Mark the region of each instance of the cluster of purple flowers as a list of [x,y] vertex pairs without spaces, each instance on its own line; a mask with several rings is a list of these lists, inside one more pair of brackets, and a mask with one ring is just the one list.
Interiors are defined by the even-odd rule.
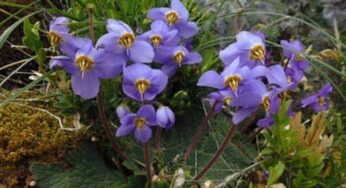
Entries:
[[[288,93],[296,89],[309,66],[309,62],[303,58],[304,47],[302,43],[298,41],[291,42],[282,40],[281,43],[283,49],[283,53],[288,60],[288,64],[285,68],[279,64],[275,65],[267,66],[266,59],[265,37],[262,33],[242,31],[236,37],[236,42],[232,44],[220,51],[219,56],[225,67],[221,74],[211,70],[204,73],[200,78],[198,82],[198,86],[205,86],[217,89],[217,91],[210,93],[208,96],[209,101],[214,105],[217,112],[221,111],[222,107],[235,109],[232,120],[234,124],[238,124],[243,120],[260,109],[264,109],[266,116],[257,122],[258,126],[263,127],[267,127],[274,124],[273,116],[278,112],[280,104],[284,100]],[[332,90],[331,84],[326,84],[318,94],[307,97],[301,101],[302,107],[311,106],[317,111],[328,110],[329,104],[327,97]]]
[[[125,23],[119,20],[107,19],[107,34],[101,36],[94,47],[92,41],[88,38],[81,38],[73,36],[69,33],[68,22],[70,21],[64,17],[59,17],[52,20],[50,24],[49,37],[52,45],[60,47],[60,51],[65,55],[54,57],[50,63],[50,68],[62,68],[71,75],[71,83],[74,93],[80,96],[84,99],[90,99],[96,97],[100,89],[100,80],[113,78],[122,74],[122,84],[123,92],[130,98],[142,104],[155,99],[166,87],[168,82],[168,78],[174,74],[181,66],[185,65],[198,64],[203,60],[199,53],[193,51],[190,44],[186,41],[191,41],[192,37],[198,33],[198,28],[196,23],[189,21],[189,12],[179,0],[172,0],[169,8],[164,7],[151,9],[146,16],[152,20],[151,29],[143,34],[137,36],[135,32]],[[153,106],[149,105],[142,105],[136,114],[132,113],[125,109],[117,110],[123,114],[119,116],[121,124],[116,134],[118,136],[124,136],[134,132],[137,139],[144,143],[151,137],[151,126],[158,125],[165,128],[169,128],[173,126],[175,120],[174,113],[166,106],[160,106],[156,113]],[[160,69],[154,69],[143,63],[151,63],[153,62],[162,65]]]
[[152,134],[151,127],[158,125],[163,128],[168,129],[174,125],[175,121],[175,116],[173,112],[169,107],[165,106],[160,106],[155,113],[155,107],[149,104],[145,104],[147,105],[142,105],[140,109],[135,113],[131,113],[129,109],[125,105],[121,105],[117,107],[117,113],[118,117],[121,121],[121,126],[117,129],[116,134],[117,137],[124,136],[134,133],[136,138],[141,142],[144,143],[148,142]]
[[[138,140],[145,143],[149,140],[152,134],[151,127],[158,125],[164,128],[171,128],[175,122],[174,112],[168,106],[160,106],[156,112],[152,102],[166,88],[169,78],[183,65],[199,64],[203,58],[191,48],[192,37],[199,32],[196,23],[189,21],[189,12],[179,0],[172,0],[170,7],[153,8],[148,12],[147,17],[152,20],[150,30],[138,35],[123,21],[107,19],[107,29],[108,33],[99,38],[94,48],[93,42],[88,38],[81,38],[73,36],[69,32],[68,24],[69,20],[64,17],[55,18],[51,21],[48,35],[53,46],[59,46],[61,51],[64,55],[54,57],[49,64],[51,68],[61,67],[71,75],[71,81],[73,92],[85,99],[90,99],[96,97],[100,89],[100,80],[113,78],[122,74],[122,84],[123,92],[130,98],[138,102],[141,106],[137,113],[131,113],[129,109],[122,104],[116,109],[121,125],[117,131],[115,136],[124,136],[133,133]],[[211,70],[204,73],[198,81],[198,85],[218,89],[208,95],[209,100],[215,107],[215,111],[221,111],[223,107],[236,109],[232,120],[234,124],[238,124],[243,120],[260,109],[265,111],[265,116],[256,123],[262,127],[268,127],[274,123],[273,116],[278,112],[280,104],[284,100],[288,93],[296,89],[305,72],[309,67],[309,62],[303,57],[304,45],[299,41],[281,41],[284,56],[288,59],[287,66],[275,65],[267,65],[267,52],[265,44],[265,37],[262,33],[242,31],[236,37],[236,42],[221,50],[219,54],[221,60],[225,67],[221,74]],[[327,110],[329,106],[328,95],[333,89],[328,83],[316,94],[301,100],[302,107],[311,106],[317,111]],[[153,69],[148,65],[153,62],[161,65],[161,69]]]

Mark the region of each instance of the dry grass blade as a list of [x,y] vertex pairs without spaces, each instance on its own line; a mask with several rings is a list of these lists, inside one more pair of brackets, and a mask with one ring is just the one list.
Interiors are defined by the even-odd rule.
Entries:
[[305,142],[313,148],[316,148],[319,143],[320,139],[321,136],[325,129],[326,125],[326,113],[324,112],[322,112],[313,118],[313,121],[311,126],[308,130]]
[[304,140],[305,134],[305,126],[301,124],[302,113],[300,112],[296,114],[295,117],[290,119],[290,127],[294,130],[295,130],[298,136],[301,140]]

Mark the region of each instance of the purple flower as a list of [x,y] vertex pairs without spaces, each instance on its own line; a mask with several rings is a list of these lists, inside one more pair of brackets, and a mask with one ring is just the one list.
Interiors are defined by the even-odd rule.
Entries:
[[177,45],[179,41],[176,39],[178,39],[177,36],[178,31],[176,30],[172,30],[170,31],[168,26],[166,25],[164,21],[160,20],[156,20],[158,21],[154,21],[151,25],[151,30],[144,33],[138,37],[138,39],[146,41],[150,43],[155,48],[153,49],[158,48],[161,46],[168,46]]
[[266,117],[259,120],[257,122],[258,127],[266,128],[271,126],[275,124],[273,123],[275,123],[273,118],[271,114],[270,116],[266,116]]
[[323,111],[328,109],[330,103],[328,99],[328,95],[331,93],[333,88],[332,87],[330,84],[327,84],[322,87],[322,88],[318,93],[305,98],[301,101],[303,109],[304,108],[308,106],[312,106],[314,110],[318,112]]
[[289,89],[292,90],[293,90],[298,86],[304,75],[302,71],[289,67],[287,67],[285,71],[286,77],[287,75],[288,82],[292,84]]
[[162,71],[158,70],[152,69],[148,66],[143,64],[134,64],[125,68],[123,72],[123,85],[122,85],[124,93],[128,96],[138,101],[153,100],[157,95],[163,91],[166,86],[168,79],[167,75],[165,75]]
[[64,41],[64,35],[68,34],[69,33],[69,29],[68,25],[69,21],[68,18],[64,17],[57,17],[52,19],[49,25],[49,30],[48,35],[52,44],[55,45]]
[[171,7],[169,8],[162,7],[160,8],[154,8],[150,10],[149,11],[147,15],[148,18],[152,20],[162,20],[166,22],[171,28],[171,29],[175,29],[178,30],[178,34],[183,37],[185,38],[189,38],[195,35],[198,31],[199,30],[196,24],[196,23],[188,21],[189,17],[189,12],[179,0],[172,0],[171,3]]
[[280,65],[275,65],[268,68],[269,69],[268,74],[266,74],[267,79],[269,83],[273,87],[274,91],[278,94],[286,92],[290,87],[292,85],[291,81],[287,78],[284,70],[282,66]]
[[151,105],[144,105],[138,110],[137,114],[131,113],[121,118],[121,124],[119,128],[117,129],[116,134],[117,137],[126,136],[133,133],[135,134],[136,139],[143,143],[147,143],[150,138],[152,134],[151,126],[156,126],[156,119],[155,110],[153,106]]
[[237,58],[228,66],[225,69],[221,74],[221,75],[214,71],[208,71],[203,74],[200,78],[197,85],[199,86],[203,86],[212,87],[218,89],[224,89],[229,88],[236,93],[239,88],[239,87],[243,86],[245,82],[249,80],[254,79],[260,76],[264,76],[268,71],[267,67],[261,66],[257,66],[251,70],[247,67],[245,66],[241,67],[239,66],[240,62],[239,63],[239,58]]
[[264,83],[254,79],[246,82],[242,88],[241,86],[237,92],[237,96],[231,89],[225,89],[210,93],[208,96],[209,100],[212,105],[216,103],[215,111],[219,113],[224,105],[225,108],[234,107],[242,107],[255,106],[259,104],[261,100],[260,95],[251,88],[255,85],[262,84]]
[[75,45],[75,51],[70,52],[64,56],[58,56],[53,58],[50,62],[50,68],[58,67],[62,67],[65,71],[71,74],[71,78],[72,88],[75,93],[85,99],[94,98],[97,94],[99,90],[100,84],[99,78],[111,78],[119,74],[122,70],[123,62],[119,61],[114,61],[106,54],[102,51],[98,51],[93,47],[90,39],[84,38],[72,38],[73,41],[69,41],[70,43]]
[[290,62],[290,66],[294,69],[298,70],[302,72],[306,71],[307,68],[309,68],[309,62],[305,59],[303,58],[301,54],[305,51],[305,47],[304,46],[301,42],[297,40],[290,42],[289,42],[285,40],[281,40],[281,46],[283,47],[283,51],[284,55],[288,58]]
[[188,51],[185,47],[181,46],[176,46],[178,47],[163,47],[157,50],[157,53],[155,59],[156,62],[164,64],[162,67],[162,71],[166,73],[166,74],[170,76],[174,74],[178,67],[179,67],[186,64],[188,65],[201,63],[202,59],[202,58],[199,53],[195,52]]
[[247,96],[242,98],[237,101],[238,104],[241,108],[236,112],[235,112],[232,120],[234,124],[238,124],[246,118],[256,111],[261,107],[264,109],[266,114],[265,117],[258,122],[258,125],[262,127],[266,127],[273,124],[273,114],[277,113],[280,103],[277,91],[274,90],[268,91],[265,85],[260,81],[256,80],[252,80],[247,87]]
[[50,40],[52,46],[55,48],[56,45],[59,45],[61,51],[65,54],[72,56],[75,54],[78,48],[82,48],[80,46],[79,38],[73,36],[69,34],[69,29],[68,25],[69,21],[68,18],[64,17],[56,17],[58,18],[53,18],[49,25],[49,29],[48,36]]
[[238,124],[254,112],[258,110],[260,105],[263,106],[266,111],[269,111],[270,105],[270,97],[268,96],[268,92],[266,86],[261,81],[257,80],[252,80],[247,83],[246,89],[247,95],[248,96],[244,96],[243,95],[242,100],[238,100],[237,102],[240,107],[237,112],[234,113],[232,120],[234,124]]
[[207,98],[209,102],[211,105],[215,105],[215,112],[219,112],[221,111],[223,106],[229,107],[234,106],[234,99],[236,98],[235,94],[231,90],[225,89],[226,90],[221,90],[208,94]]
[[243,66],[247,66],[251,68],[255,66],[258,62],[262,62],[264,64],[265,55],[266,53],[265,49],[265,45],[261,37],[257,35],[250,32],[244,31],[243,31],[236,35],[236,42],[230,45],[223,50],[221,50],[219,54],[220,58],[225,65],[229,65],[230,64],[237,58],[239,58],[241,63],[240,65]]
[[130,113],[130,110],[127,105],[123,104],[119,105],[116,109],[116,113],[119,119],[120,119]]
[[160,106],[156,113],[156,115],[157,123],[160,127],[168,129],[172,127],[174,125],[175,121],[175,116],[173,112],[169,107],[165,106]]
[[131,28],[126,24],[124,22],[111,19],[107,19],[107,27],[108,33],[102,36],[98,41],[96,46],[99,48],[105,49],[106,51],[117,54],[123,58],[127,61],[130,60],[137,63],[149,63],[153,60],[154,56],[154,52],[152,46],[148,42],[141,40],[136,39],[135,35]]

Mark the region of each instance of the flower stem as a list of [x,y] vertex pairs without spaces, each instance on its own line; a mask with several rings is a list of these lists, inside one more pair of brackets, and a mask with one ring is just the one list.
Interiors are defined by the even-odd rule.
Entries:
[[207,114],[203,119],[199,126],[198,126],[197,130],[193,136],[192,139],[191,143],[188,148],[184,155],[184,160],[187,161],[192,152],[195,148],[199,140],[202,135],[208,124],[208,120],[211,118],[214,113],[216,105],[216,102],[215,102],[210,110]]
[[161,136],[162,128],[159,126],[156,127],[155,138],[155,153],[156,153],[160,150],[161,140]]
[[[110,127],[109,123],[105,114],[104,103],[102,92],[102,88],[101,86],[98,94],[97,97],[97,105],[98,109],[99,117],[103,125],[108,139],[111,143],[113,149],[122,160],[127,160],[128,158],[126,154],[121,150],[120,146],[116,141],[113,136],[111,127]],[[94,7],[92,4],[88,4],[87,10],[88,16],[89,32],[89,36],[91,40],[95,43],[95,34],[94,30],[93,17]]]
[[113,137],[112,130],[106,117],[104,107],[104,102],[101,87],[100,90],[97,96],[97,103],[99,115],[99,117],[103,125],[108,139],[111,143],[113,149],[122,160],[127,160],[128,158],[126,154],[121,150],[120,146]]
[[236,127],[235,125],[231,124],[229,129],[223,141],[218,149],[211,159],[209,160],[207,164],[193,179],[193,181],[197,181],[202,177],[204,176],[207,171],[211,168],[220,156],[232,138]]
[[95,36],[94,27],[93,18],[94,6],[92,4],[88,4],[87,7],[88,18],[88,22],[89,36],[93,43],[95,43],[96,39],[95,41]]
[[147,188],[151,188],[152,181],[151,168],[150,155],[149,146],[149,142],[148,142],[144,144],[144,155],[146,168],[147,184]]

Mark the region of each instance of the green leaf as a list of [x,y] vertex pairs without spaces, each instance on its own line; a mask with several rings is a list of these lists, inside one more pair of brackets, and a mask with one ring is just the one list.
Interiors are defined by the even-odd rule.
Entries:
[[269,178],[267,182],[268,185],[271,185],[277,182],[277,181],[281,176],[283,173],[285,168],[285,164],[283,162],[279,161],[277,165],[274,167],[270,167],[269,170]]
[[141,188],[145,187],[146,183],[146,177],[144,176],[132,176],[128,178],[128,182],[126,186],[123,187],[130,188]]
[[72,167],[67,169],[65,169],[56,165],[44,165],[36,163],[33,164],[30,169],[33,174],[35,180],[37,180],[40,187],[59,188],[64,187],[64,188],[87,187],[99,188],[112,187],[116,188],[123,187],[124,183],[125,183],[121,174],[115,170],[108,167],[103,158],[94,147],[84,144],[78,149],[70,152],[66,157],[66,159]]
[[43,10],[39,10],[39,11],[34,12],[20,19],[7,28],[0,36],[0,50],[4,44],[5,43],[7,39],[16,27],[17,27],[28,18],[42,11]]
[[33,26],[30,22],[29,19],[24,20],[23,29],[24,36],[22,40],[23,40],[23,44],[25,45],[34,51],[37,52],[43,47],[42,43],[40,39],[39,32],[40,26],[39,22],[36,22]]

